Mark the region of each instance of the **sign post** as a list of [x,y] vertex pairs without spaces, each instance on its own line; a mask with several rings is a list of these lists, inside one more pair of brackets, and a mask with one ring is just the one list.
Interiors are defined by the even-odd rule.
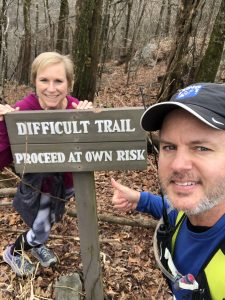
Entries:
[[51,172],[72,172],[77,203],[78,222],[86,299],[91,300],[104,300],[101,270],[99,244],[94,175],[94,171],[107,170],[140,170],[146,168],[146,136],[139,123],[144,108],[121,108],[116,109],[75,110],[27,111],[8,113],[5,117],[16,171],[21,174],[28,173]]

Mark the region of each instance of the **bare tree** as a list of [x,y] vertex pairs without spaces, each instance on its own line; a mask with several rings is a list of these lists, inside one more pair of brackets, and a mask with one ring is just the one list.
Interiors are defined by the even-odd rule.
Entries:
[[171,5],[170,0],[167,0],[166,12],[165,27],[165,36],[168,36],[170,31],[171,17],[172,11],[171,13],[172,7],[172,3]]
[[209,43],[204,56],[201,61],[201,63],[198,72],[196,76],[195,81],[200,82],[204,81],[205,82],[214,82],[220,63],[223,51],[225,39],[225,1],[223,0],[221,2],[221,4],[218,13],[216,17],[213,29],[211,35]]
[[38,45],[37,36],[39,29],[39,7],[37,2],[35,5],[35,32],[36,34],[34,36],[34,52],[35,58],[38,54]]
[[23,5],[24,25],[24,34],[22,38],[20,50],[20,55],[19,59],[21,68],[20,69],[18,81],[21,83],[28,84],[29,80],[30,67],[31,57],[31,29],[30,16],[30,12],[31,0],[24,0]]
[[104,4],[103,14],[103,18],[101,27],[100,42],[100,49],[101,47],[100,54],[100,61],[99,65],[98,75],[100,79],[99,82],[99,86],[102,76],[103,70],[106,60],[108,54],[109,44],[109,31],[110,25],[109,27],[110,19],[110,8],[112,0],[106,0]]
[[[111,46],[109,49],[108,57],[112,59],[113,58],[116,56],[115,53],[115,45],[117,30],[122,19],[126,8],[126,3],[127,2],[120,1],[112,3],[111,20],[111,25],[109,29],[109,43]],[[124,60],[122,61],[119,60],[118,65],[124,63]],[[120,4],[120,2],[123,3],[119,6],[118,4]]]
[[5,103],[4,96],[4,85],[6,77],[7,63],[7,23],[8,25],[7,18],[7,9],[6,0],[3,0],[2,5],[2,7],[0,15],[0,59],[1,65],[0,84],[0,103]]
[[138,35],[139,35],[141,28],[141,23],[143,20],[143,18],[145,10],[147,4],[147,0],[140,0],[138,7],[138,11],[137,13],[136,20],[132,36],[130,44],[128,50],[128,56],[129,60],[127,59],[125,66],[125,73],[128,73],[127,80],[127,85],[129,84],[130,76],[130,66],[131,68],[130,60],[133,55],[135,51],[135,43]]
[[2,5],[2,6],[0,14],[0,54],[2,50],[2,45],[4,38],[3,39],[5,29],[6,27],[6,0],[3,0]]
[[48,26],[46,26],[46,35],[47,39],[45,39],[45,50],[53,50],[54,48],[54,22],[52,20],[50,13],[49,1],[47,0],[42,0],[44,1],[44,5],[45,11],[44,9],[45,17],[45,21]]
[[175,34],[175,38],[170,54],[165,76],[163,78],[161,86],[157,97],[159,101],[163,101],[171,97],[175,92],[178,88],[182,88],[184,85],[183,79],[185,67],[186,67],[185,57],[187,54],[188,45],[192,30],[193,22],[197,13],[202,0],[195,0],[191,1],[181,0],[176,22],[175,26],[176,30]]
[[163,15],[165,10],[166,4],[166,0],[163,0],[160,11],[159,20],[157,24],[157,27],[155,32],[155,36],[158,36],[161,30],[162,25]]
[[96,87],[96,82],[98,63],[99,63],[100,51],[99,43],[101,20],[102,4],[102,0],[77,0],[76,5],[76,27],[74,39],[73,56],[75,67],[75,80],[72,94],[80,99],[87,99],[93,101],[95,93]]
[[127,73],[128,65],[128,63],[130,59],[128,49],[127,50],[128,44],[128,38],[130,29],[131,15],[132,8],[133,4],[133,0],[128,0],[127,3],[127,11],[126,20],[125,33],[123,41],[122,54],[120,56],[120,60],[124,60],[125,62],[125,73]]
[[68,26],[68,22],[69,10],[68,0],[61,0],[60,9],[60,11],[58,23],[58,28],[57,35],[56,48],[59,52],[63,53],[63,48],[65,40],[65,34]]

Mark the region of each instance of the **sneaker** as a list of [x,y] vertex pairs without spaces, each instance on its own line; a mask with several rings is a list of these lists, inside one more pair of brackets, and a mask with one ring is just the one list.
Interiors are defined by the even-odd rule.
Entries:
[[7,247],[3,253],[3,259],[6,263],[10,265],[12,269],[17,275],[21,277],[30,275],[34,273],[35,271],[35,265],[30,262],[29,260],[24,257],[24,255],[17,255],[15,256],[11,254],[11,251],[12,245],[11,245]]
[[48,249],[45,245],[41,245],[41,246],[34,248],[31,249],[31,253],[34,257],[38,259],[40,263],[43,267],[48,267],[57,263],[57,258],[52,250]]

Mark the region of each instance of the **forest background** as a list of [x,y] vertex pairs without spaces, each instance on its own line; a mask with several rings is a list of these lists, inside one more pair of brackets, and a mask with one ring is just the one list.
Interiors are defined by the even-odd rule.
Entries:
[[[46,51],[57,51],[71,56],[75,66],[75,83],[71,94],[80,99],[87,99],[94,102],[94,106],[108,108],[130,106],[148,106],[153,103],[166,100],[178,89],[195,82],[225,82],[224,66],[225,54],[224,48],[225,34],[225,0],[155,0],[45,0],[41,1],[27,0],[0,0],[0,102],[10,104],[20,99],[32,90],[29,80],[31,62],[40,53]],[[154,158],[149,148],[148,169],[140,172],[128,171],[95,172],[97,208],[99,216],[99,228],[104,290],[106,299],[170,299],[171,295],[156,265],[152,251],[152,239],[155,223],[149,216],[133,213],[122,214],[114,211],[110,202],[112,191],[110,184],[111,176],[137,190],[147,190],[158,193],[157,170]],[[0,265],[0,299],[55,299],[55,284],[59,276],[71,274],[76,271],[82,275],[82,266],[79,247],[78,228],[75,218],[67,214],[62,223],[55,226],[49,243],[60,258],[59,268],[46,270],[40,268],[38,276],[31,281],[15,277],[1,258]],[[19,179],[10,168],[2,170],[0,177],[0,219],[2,239],[0,249],[0,254],[7,244],[14,239],[18,232],[25,230],[25,225],[11,206],[12,191],[5,194],[5,188],[14,188],[18,183]],[[68,204],[68,210],[77,206],[74,198]],[[102,216],[110,217],[106,222]]]

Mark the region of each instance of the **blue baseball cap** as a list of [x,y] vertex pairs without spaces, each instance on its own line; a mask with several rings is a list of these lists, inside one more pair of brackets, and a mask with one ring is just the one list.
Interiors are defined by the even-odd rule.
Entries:
[[225,85],[221,84],[213,83],[195,83],[197,84],[190,85],[174,94],[169,101],[158,103],[151,106],[144,112],[141,118],[140,122],[143,129],[147,131],[153,131],[160,130],[164,119],[167,114],[171,111],[177,108],[181,108],[187,111],[206,124],[216,129],[221,130],[225,130]]

